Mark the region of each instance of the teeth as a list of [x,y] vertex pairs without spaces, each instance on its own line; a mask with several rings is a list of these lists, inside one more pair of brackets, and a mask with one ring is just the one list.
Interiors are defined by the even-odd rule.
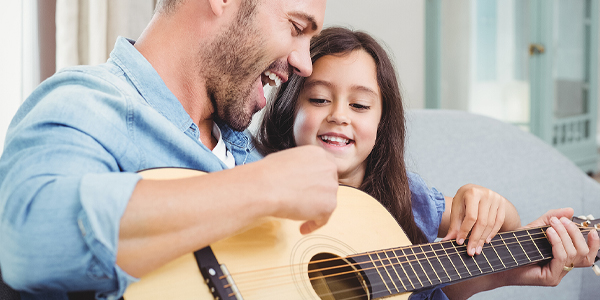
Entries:
[[280,86],[282,80],[281,79],[281,78],[274,73],[271,72],[267,70],[267,71],[263,72],[265,73],[263,74],[269,78],[269,85],[272,86],[276,86],[276,87]]
[[329,141],[343,144],[347,144],[349,143],[349,139],[345,139],[340,137],[328,136],[321,136],[321,139],[324,141]]

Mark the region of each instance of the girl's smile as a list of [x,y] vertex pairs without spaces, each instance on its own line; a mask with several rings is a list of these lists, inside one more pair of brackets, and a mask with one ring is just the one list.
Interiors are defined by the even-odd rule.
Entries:
[[304,86],[298,98],[295,120],[293,129],[296,145],[318,145],[334,155],[338,168],[339,179],[341,183],[357,187],[362,183],[366,168],[366,159],[374,146],[382,110],[381,94],[377,81],[376,66],[372,57],[363,50],[356,50],[346,55],[327,55],[320,58],[314,63],[312,75],[306,79]]

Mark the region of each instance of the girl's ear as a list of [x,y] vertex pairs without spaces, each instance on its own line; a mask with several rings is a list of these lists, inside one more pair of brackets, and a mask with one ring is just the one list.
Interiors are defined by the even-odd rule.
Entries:
[[232,1],[230,0],[208,0],[209,4],[210,5],[212,10],[216,17],[217,16],[221,16],[225,7],[226,6]]

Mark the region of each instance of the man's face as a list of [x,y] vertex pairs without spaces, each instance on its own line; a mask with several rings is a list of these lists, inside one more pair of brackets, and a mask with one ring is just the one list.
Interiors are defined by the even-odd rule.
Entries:
[[309,52],[310,38],[321,31],[325,7],[325,0],[247,0],[242,3],[236,18],[229,27],[218,35],[210,45],[201,53],[204,64],[201,71],[206,79],[207,92],[213,104],[216,116],[229,124],[233,129],[241,131],[248,127],[253,115],[267,104],[262,87],[267,84],[275,85],[287,81],[292,71],[304,76],[309,76],[312,71],[312,67]]

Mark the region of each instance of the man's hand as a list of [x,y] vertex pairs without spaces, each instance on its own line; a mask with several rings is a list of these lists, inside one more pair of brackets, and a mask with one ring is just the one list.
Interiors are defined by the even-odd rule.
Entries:
[[507,282],[507,285],[527,285],[556,286],[568,272],[564,267],[590,267],[594,263],[594,259],[597,254],[600,247],[600,240],[597,232],[593,230],[589,232],[587,244],[582,232],[570,219],[573,215],[573,210],[570,208],[563,209],[551,210],[532,223],[528,224],[525,228],[537,227],[541,226],[550,225],[546,232],[549,240],[552,246],[553,259],[548,263],[543,265],[532,265],[523,267],[500,273]]
[[264,188],[269,190],[270,200],[275,209],[273,216],[298,220],[305,220],[300,229],[302,234],[307,234],[325,225],[337,204],[337,196],[338,182],[337,169],[333,157],[321,148],[314,146],[302,146],[274,153],[259,161],[262,169],[260,176],[263,176]]

